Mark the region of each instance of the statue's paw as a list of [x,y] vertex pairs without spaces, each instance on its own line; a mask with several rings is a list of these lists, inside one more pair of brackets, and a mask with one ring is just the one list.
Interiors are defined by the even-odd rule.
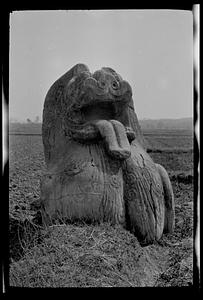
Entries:
[[128,149],[123,148],[119,148],[115,147],[116,148],[111,147],[110,151],[110,155],[114,157],[114,158],[121,159],[126,159],[130,157],[131,155],[131,151]]

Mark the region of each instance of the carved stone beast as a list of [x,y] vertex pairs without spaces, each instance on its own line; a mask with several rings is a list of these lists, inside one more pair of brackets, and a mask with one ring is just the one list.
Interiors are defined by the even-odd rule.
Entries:
[[120,224],[134,233],[142,244],[149,244],[161,238],[163,232],[172,232],[174,225],[174,200],[172,187],[166,170],[152,160],[145,150],[144,141],[133,105],[132,90],[128,82],[124,80],[112,68],[103,68],[91,74],[87,66],[83,64],[77,64],[54,83],[47,94],[44,105],[42,133],[47,170],[41,181],[41,198],[43,219],[46,224],[60,219],[67,221],[83,220],[87,222],[110,222],[114,224]]

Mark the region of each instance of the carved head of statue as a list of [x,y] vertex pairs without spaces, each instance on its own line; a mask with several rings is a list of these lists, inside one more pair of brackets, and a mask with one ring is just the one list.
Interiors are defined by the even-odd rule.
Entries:
[[[93,143],[100,139],[104,139],[109,153],[118,158],[126,158],[130,156],[129,143],[137,137],[141,137],[141,133],[133,105],[132,94],[132,90],[130,84],[126,81],[118,74],[112,68],[106,67],[91,73],[86,65],[82,64],[77,64],[54,83],[50,89],[45,100],[43,119],[43,132],[50,130],[56,134],[54,130],[63,131],[66,137],[82,143]],[[44,145],[49,144],[45,140]]]

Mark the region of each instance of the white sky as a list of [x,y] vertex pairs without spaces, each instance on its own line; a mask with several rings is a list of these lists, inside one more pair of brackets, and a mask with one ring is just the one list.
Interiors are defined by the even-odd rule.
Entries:
[[18,11],[10,14],[10,57],[9,64],[10,68],[9,91],[10,95],[9,102],[9,117],[24,121],[28,118],[34,120],[36,116],[42,117],[44,99],[48,90],[54,81],[79,62],[87,64],[92,72],[104,66],[112,67],[132,86],[134,102],[138,118],[174,118],[191,117],[193,113],[193,84],[192,80],[193,72],[193,37],[192,33],[193,27],[193,17],[191,12],[174,10],[124,10],[88,11],[84,10],[78,11],[59,11]]

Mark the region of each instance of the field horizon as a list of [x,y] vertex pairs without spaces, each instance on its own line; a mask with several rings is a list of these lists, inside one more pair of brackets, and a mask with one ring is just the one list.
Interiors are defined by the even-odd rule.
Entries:
[[[183,117],[179,118],[158,118],[154,119],[150,118],[138,118],[138,120],[142,129],[150,129],[148,128],[159,129],[191,129],[192,131],[193,123],[193,117]],[[36,124],[39,126],[43,125],[41,121],[37,122],[35,122],[30,120],[29,122],[23,121],[13,120],[11,120],[15,118],[11,118],[9,121],[9,126],[10,124],[12,128],[16,126],[27,125]]]

